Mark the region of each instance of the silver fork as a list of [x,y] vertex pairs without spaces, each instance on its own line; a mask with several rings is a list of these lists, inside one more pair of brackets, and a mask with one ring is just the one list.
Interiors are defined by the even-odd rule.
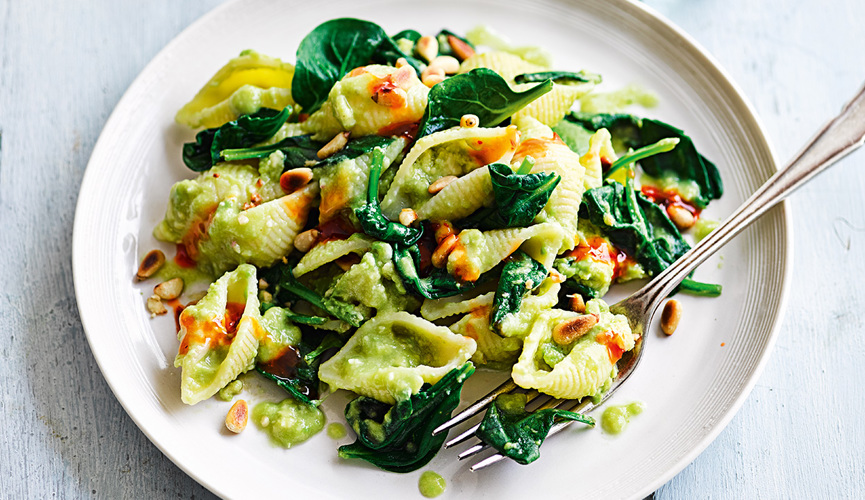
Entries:
[[[838,115],[824,126],[791,161],[768,180],[723,223],[672,265],[631,296],[611,306],[611,312],[625,315],[629,320],[632,330],[640,336],[634,349],[624,354],[620,361],[618,374],[608,391],[596,405],[587,397],[580,401],[552,399],[540,405],[538,409],[558,407],[567,410],[586,413],[607,401],[635,370],[644,352],[645,334],[659,305],[691,272],[754,221],[816,175],[863,144],[865,140],[865,87],[863,87]],[[434,435],[444,432],[482,412],[498,395],[516,390],[518,385],[509,380],[434,430]],[[476,424],[444,444],[448,448],[472,438],[480,424]],[[473,456],[489,447],[477,439],[475,444],[458,455],[460,460]],[[473,472],[506,458],[500,454],[494,454],[470,466]],[[554,435],[569,425],[571,420],[555,423],[548,435]],[[529,402],[541,397],[535,390],[528,393]]]

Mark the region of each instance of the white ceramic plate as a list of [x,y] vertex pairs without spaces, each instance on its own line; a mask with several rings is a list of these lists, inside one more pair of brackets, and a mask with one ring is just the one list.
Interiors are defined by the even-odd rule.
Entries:
[[[775,170],[771,150],[750,106],[718,65],[685,34],[641,5],[623,0],[599,2],[591,0],[409,2],[389,0],[310,2],[239,0],[220,7],[184,31],[147,66],[117,106],[96,145],[81,188],[75,223],[73,265],[80,315],[97,362],[119,401],[146,435],[181,468],[212,491],[226,497],[286,497],[314,493],[319,497],[418,498],[418,474],[394,474],[336,458],[337,443],[322,433],[291,451],[270,446],[263,433],[251,428],[239,436],[229,435],[221,425],[229,403],[213,400],[188,408],[179,399],[179,371],[171,366],[177,344],[170,316],[151,320],[143,305],[153,283],[134,284],[132,278],[142,255],[154,247],[174,253],[151,237],[151,230],[162,217],[170,184],[192,175],[181,163],[180,147],[194,135],[173,123],[173,115],[226,60],[248,47],[292,62],[301,38],[322,20],[349,15],[379,22],[389,33],[411,27],[430,34],[443,27],[461,32],[482,21],[509,35],[517,43],[542,45],[554,51],[557,69],[586,69],[602,73],[608,90],[635,81],[658,93],[662,104],[647,113],[687,130],[703,153],[719,166],[727,188],[724,198],[712,206],[706,216],[719,219],[727,215]],[[772,347],[783,309],[791,260],[790,231],[786,211],[778,207],[698,270],[697,279],[724,284],[724,294],[718,299],[683,297],[684,317],[677,333],[669,339],[651,332],[646,357],[636,374],[615,396],[613,404],[641,400],[648,407],[619,438],[575,426],[545,443],[541,459],[527,467],[505,462],[475,475],[455,459],[455,451],[444,451],[426,468],[440,472],[449,482],[445,497],[498,498],[536,497],[639,498],[653,491],[693,460],[723,428],[750,391]],[[482,376],[471,379],[464,400],[477,396],[491,380]],[[340,421],[344,399],[335,398],[324,405],[330,421]],[[264,386],[245,394],[248,400],[277,399],[279,392]]]

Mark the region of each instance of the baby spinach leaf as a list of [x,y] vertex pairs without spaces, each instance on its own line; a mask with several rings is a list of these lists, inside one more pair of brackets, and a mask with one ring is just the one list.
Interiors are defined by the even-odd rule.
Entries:
[[549,79],[559,84],[578,83],[600,83],[602,79],[601,75],[584,71],[575,72],[557,71],[548,71],[544,72],[528,73],[518,75],[514,77],[514,82],[520,84],[545,81]]
[[425,278],[421,278],[418,270],[420,266],[420,251],[416,245],[409,246],[395,245],[393,258],[394,266],[406,289],[413,294],[429,299],[435,299],[453,296],[472,289],[487,278],[487,272],[474,282],[463,282],[458,280],[444,269],[436,269]]
[[226,161],[231,161],[262,158],[266,157],[278,150],[285,155],[285,168],[294,168],[304,166],[311,162],[319,162],[317,152],[324,146],[323,142],[311,140],[311,135],[301,135],[286,138],[273,144],[253,147],[230,149],[225,149],[220,152],[220,157]]
[[411,246],[419,240],[423,233],[422,228],[413,228],[388,220],[381,211],[378,195],[379,182],[384,159],[384,155],[381,149],[374,149],[372,153],[372,160],[367,195],[367,202],[362,206],[356,209],[355,212],[364,233],[383,241],[406,246]]
[[[287,263],[279,263],[272,267],[262,271],[262,278],[274,287],[272,294],[278,303],[282,303],[299,299],[307,302],[335,318],[339,319],[355,327],[359,327],[364,318],[362,314],[349,304],[330,297],[325,298],[307,287],[295,278],[292,272],[294,266],[292,262]],[[312,319],[305,324],[315,324]]]
[[389,405],[367,397],[361,396],[349,403],[345,410],[346,419],[357,434],[357,439],[353,444],[341,446],[338,455],[343,458],[359,458],[367,461],[382,469],[394,472],[408,472],[416,470],[429,462],[446,441],[446,432],[433,437],[432,431],[450,418],[453,411],[459,403],[461,390],[465,381],[474,371],[474,367],[470,362],[460,368],[452,370],[434,385],[425,384],[421,391],[407,400]]
[[[508,165],[497,163],[489,165],[495,201],[494,206],[481,209],[465,219],[459,224],[465,228],[475,228],[486,230],[528,226],[545,206],[561,179],[558,174],[541,172],[533,174],[514,172]],[[527,157],[521,168],[528,163],[528,172],[534,162]]]
[[681,180],[695,181],[701,192],[694,200],[688,200],[700,208],[705,208],[711,200],[720,198],[723,193],[723,184],[717,167],[698,152],[691,138],[681,130],[658,120],[645,118],[641,119],[632,115],[624,114],[592,114],[573,112],[564,118],[593,132],[601,128],[607,128],[615,140],[625,147],[637,149],[656,143],[663,139],[674,138],[679,140],[678,145],[671,151],[642,159],[639,163],[646,173],[656,178],[671,177]]
[[182,150],[182,157],[186,166],[195,172],[201,172],[210,168],[220,160],[220,153],[225,149],[250,147],[275,135],[289,117],[291,110],[289,106],[280,111],[268,108],[263,108],[253,114],[240,117],[219,127],[203,130],[197,134],[195,143],[185,143]]
[[341,18],[328,21],[319,25],[302,40],[297,51],[295,72],[292,83],[292,96],[307,114],[317,110],[326,100],[333,85],[353,69],[367,64],[373,61],[394,64],[398,58],[404,57],[420,72],[419,61],[401,52],[393,40],[377,24],[367,21],[350,18]]
[[515,92],[499,74],[487,68],[476,68],[467,73],[455,75],[434,86],[429,92],[427,108],[421,121],[417,137],[419,138],[460,124],[460,118],[466,114],[478,115],[480,127],[494,127],[536,99],[552,90],[553,83],[550,79],[522,92]]
[[705,297],[716,297],[721,295],[722,291],[722,286],[719,284],[713,284],[700,282],[687,278],[682,281],[679,287],[681,292],[693,295]]
[[666,138],[660,140],[656,143],[645,146],[633,151],[624,154],[615,160],[607,171],[603,174],[603,178],[607,178],[621,168],[633,163],[643,161],[650,157],[661,153],[670,151],[675,148],[679,141],[677,138]]
[[400,31],[400,32],[391,37],[395,42],[397,42],[402,39],[405,39],[415,43],[420,39],[422,35],[418,31],[411,29]]
[[346,160],[358,158],[362,155],[370,152],[377,148],[386,148],[398,138],[392,137],[374,135],[370,135],[354,139],[350,139],[342,149],[329,157],[319,162],[316,166],[321,166],[335,164]]
[[[318,367],[328,351],[333,352],[343,346],[347,340],[334,334],[320,335],[305,331],[302,335],[302,339],[298,347],[291,347],[281,356],[266,363],[258,363],[255,370],[291,394],[294,398],[307,404],[318,405],[319,389]],[[308,341],[310,337],[314,340]]]
[[372,57],[373,62],[395,66],[398,59],[404,58],[419,76],[426,67],[425,63],[418,59],[401,51],[399,47],[393,39],[386,37],[382,41],[374,53]]
[[524,297],[541,284],[545,280],[549,273],[542,263],[536,261],[522,251],[516,251],[512,260],[504,265],[497,289],[494,297],[490,319],[491,325],[495,330],[499,330],[501,323],[507,315],[518,312]]
[[527,398],[525,394],[502,394],[496,398],[487,411],[476,433],[479,438],[502,454],[523,465],[533,462],[540,456],[540,447],[556,420],[571,420],[594,426],[595,422],[593,418],[578,413],[555,409],[546,409],[530,413],[525,410]]

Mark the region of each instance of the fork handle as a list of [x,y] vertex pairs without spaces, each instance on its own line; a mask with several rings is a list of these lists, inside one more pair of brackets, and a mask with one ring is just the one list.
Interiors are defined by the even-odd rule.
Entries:
[[863,86],[852,100],[848,102],[841,112],[821,129],[794,158],[769,179],[728,218],[716,229],[673,264],[662,272],[648,285],[638,293],[642,295],[641,305],[647,316],[666,297],[695,269],[750,224],[816,175],[862,145],[865,140],[865,86]]

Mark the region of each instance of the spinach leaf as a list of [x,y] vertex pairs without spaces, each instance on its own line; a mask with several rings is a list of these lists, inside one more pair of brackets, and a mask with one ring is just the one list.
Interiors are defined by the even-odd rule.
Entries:
[[418,59],[401,51],[395,40],[385,37],[372,55],[373,62],[395,66],[398,59],[404,58],[415,71],[419,77],[426,67],[425,63]]
[[391,137],[374,135],[370,135],[354,139],[350,139],[342,149],[325,159],[318,162],[316,166],[321,166],[335,164],[346,160],[358,158],[362,155],[370,152],[377,148],[386,148],[396,140],[396,137]]
[[679,287],[681,292],[704,297],[716,297],[721,295],[722,291],[722,286],[719,284],[712,284],[700,282],[687,278],[682,281]]
[[494,330],[499,330],[502,322],[507,315],[515,313],[519,311],[524,296],[536,288],[545,280],[549,273],[542,263],[536,261],[522,251],[516,251],[512,260],[504,265],[497,289],[494,297],[490,319],[490,323]]
[[[291,347],[281,356],[266,363],[259,363],[255,370],[291,394],[294,398],[307,404],[318,405],[319,387],[318,368],[327,352],[337,350],[345,344],[347,338],[342,338],[334,334],[320,335],[308,334],[312,332],[303,332],[300,344],[297,348]],[[306,340],[309,336],[316,337],[312,342]]]
[[292,96],[307,114],[317,110],[326,100],[333,85],[354,68],[366,65],[372,61],[394,64],[398,58],[404,57],[420,72],[418,61],[401,52],[393,40],[376,23],[350,18],[341,18],[328,21],[319,25],[302,40],[297,51],[295,72],[292,83]]
[[381,211],[378,195],[379,182],[384,159],[382,149],[373,149],[371,168],[367,194],[367,202],[362,206],[356,209],[355,212],[364,233],[383,241],[406,246],[411,246],[419,240],[423,233],[422,228],[413,228],[388,220]]
[[[355,308],[344,302],[330,297],[325,298],[307,287],[295,278],[292,272],[293,268],[293,262],[279,263],[272,267],[262,271],[262,277],[274,287],[272,294],[277,304],[299,299],[303,300],[332,316],[345,322],[354,327],[359,327],[364,318]],[[315,324],[319,320],[311,319],[306,321],[297,321],[298,323]],[[317,318],[315,315],[308,318]]]
[[280,111],[268,108],[263,108],[253,114],[240,117],[219,127],[203,130],[197,134],[195,143],[185,143],[182,150],[182,157],[186,166],[195,172],[201,172],[210,168],[220,160],[220,152],[225,149],[249,147],[273,136],[287,120],[291,111],[289,106]]
[[424,298],[435,299],[453,296],[472,289],[485,280],[486,274],[474,282],[463,282],[458,280],[444,269],[436,269],[425,278],[421,278],[419,273],[420,263],[420,251],[417,245],[407,246],[395,245],[393,258],[394,266],[407,291]]
[[497,397],[487,411],[476,433],[481,440],[494,448],[500,453],[523,465],[533,462],[540,456],[540,447],[556,420],[574,420],[594,427],[595,422],[593,418],[577,413],[556,409],[546,409],[530,413],[525,410],[527,398],[525,394],[504,394]]
[[311,135],[301,135],[287,138],[273,144],[253,147],[230,149],[225,149],[220,152],[220,157],[226,161],[231,161],[262,158],[266,157],[278,150],[284,154],[286,168],[293,168],[307,166],[311,162],[319,163],[317,152],[324,146],[323,142],[311,140]]
[[[468,56],[474,54],[475,46],[465,38],[460,36],[449,30],[443,29],[436,36],[439,48],[439,55],[446,55],[455,57],[461,62],[466,58],[464,56],[467,52]],[[457,45],[463,45],[463,51],[457,52],[454,48],[455,43]],[[467,51],[465,49],[467,48],[472,50]]]
[[465,219],[459,224],[465,228],[475,228],[486,230],[528,226],[546,205],[554,190],[562,179],[557,173],[520,173],[527,164],[529,172],[534,162],[527,157],[516,173],[507,165],[498,163],[489,165],[495,201],[494,206],[481,209]]
[[522,92],[514,92],[504,79],[494,71],[486,68],[477,68],[467,73],[455,75],[434,86],[429,93],[427,106],[418,131],[418,138],[459,125],[461,117],[466,114],[473,114],[479,117],[479,125],[483,127],[494,127],[536,99],[552,90],[553,83],[550,79]]
[[433,437],[432,431],[450,418],[453,411],[459,403],[461,390],[465,381],[474,371],[473,364],[467,363],[460,368],[452,370],[434,385],[425,384],[421,391],[410,398],[392,406],[367,397],[361,396],[349,403],[345,410],[346,419],[357,434],[357,439],[353,444],[341,446],[338,455],[343,458],[359,458],[367,461],[382,469],[394,472],[408,472],[416,470],[429,462],[446,441],[446,432]]
[[644,171],[655,178],[672,177],[677,179],[694,181],[698,185],[700,193],[694,200],[688,200],[700,208],[705,208],[711,200],[720,198],[723,193],[723,184],[717,167],[698,152],[691,139],[683,131],[661,121],[646,118],[642,119],[629,114],[592,114],[573,112],[564,118],[593,132],[601,128],[608,128],[614,139],[626,147],[638,149],[658,142],[663,139],[674,138],[680,141],[672,151],[642,159],[640,164]]
[[645,146],[633,151],[624,154],[615,160],[607,171],[602,176],[606,179],[618,170],[632,163],[644,161],[648,158],[655,155],[673,150],[679,142],[679,139],[673,138],[666,138],[660,140],[656,143]]
[[514,77],[514,81],[519,84],[546,81],[545,80],[550,79],[557,83],[585,83],[589,82],[598,84],[602,80],[601,75],[583,71],[577,72],[555,71],[547,71],[545,72],[527,73],[518,75]]
[[422,35],[418,31],[411,29],[400,31],[400,32],[391,37],[395,42],[397,42],[402,39],[405,39],[415,43],[420,39]]
[[635,191],[631,177],[626,185],[609,181],[603,186],[589,190],[584,194],[581,215],[597,226],[610,240],[616,246],[623,249],[635,258],[644,268],[649,275],[657,275],[690,249],[678,230],[668,217],[664,209],[645,198],[642,194]]

